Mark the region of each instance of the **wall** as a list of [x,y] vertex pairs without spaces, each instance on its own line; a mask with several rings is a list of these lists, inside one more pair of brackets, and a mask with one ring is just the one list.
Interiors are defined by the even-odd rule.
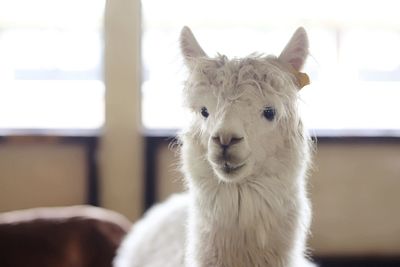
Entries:
[[38,143],[11,143],[0,143],[0,212],[42,206],[59,206],[81,204],[86,202],[86,175],[85,152],[82,146],[78,144]]
[[400,215],[399,210],[400,196],[399,192],[400,184],[400,142],[396,143],[370,144],[332,143],[319,145],[318,153],[315,159],[315,171],[310,181],[314,212],[313,237],[311,241],[312,246],[316,248],[320,254],[389,254],[400,255]]

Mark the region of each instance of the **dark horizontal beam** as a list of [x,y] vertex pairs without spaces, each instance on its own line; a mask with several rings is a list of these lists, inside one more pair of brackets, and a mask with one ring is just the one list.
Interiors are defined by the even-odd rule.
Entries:
[[314,262],[318,264],[321,267],[400,267],[400,255],[398,256],[317,256],[313,257]]

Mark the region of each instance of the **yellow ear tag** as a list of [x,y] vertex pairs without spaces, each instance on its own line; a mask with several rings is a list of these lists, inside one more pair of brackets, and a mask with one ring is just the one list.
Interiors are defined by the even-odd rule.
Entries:
[[308,75],[305,73],[300,72],[296,71],[294,74],[298,82],[299,88],[300,89],[309,84],[310,84],[310,80]]
[[295,76],[297,83],[297,84],[299,87],[299,89],[301,89],[305,86],[309,84],[310,84],[310,80],[308,75],[305,73],[300,72],[295,69],[292,67],[290,67],[290,72]]

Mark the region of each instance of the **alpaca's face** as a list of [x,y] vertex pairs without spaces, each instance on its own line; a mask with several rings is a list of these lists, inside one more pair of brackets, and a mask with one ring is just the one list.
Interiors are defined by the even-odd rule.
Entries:
[[297,93],[302,84],[297,77],[306,57],[308,45],[306,34],[303,29],[298,29],[279,57],[249,57],[242,59],[229,60],[224,56],[210,58],[205,54],[188,28],[184,28],[181,37],[182,52],[190,72],[184,91],[185,102],[194,115],[191,125],[183,136],[184,145],[183,154],[183,162],[184,168],[188,174],[194,174],[198,177],[215,177],[224,182],[241,182],[254,177],[259,177],[262,173],[266,175],[278,175],[296,166],[303,156],[295,153],[302,150],[298,146],[304,145],[303,128],[297,112]]
[[298,132],[299,123],[296,110],[297,90],[293,83],[290,75],[281,70],[274,60],[270,58],[251,58],[230,61],[223,57],[216,59],[210,59],[200,62],[190,75],[186,90],[186,101],[194,116],[189,132],[193,136],[203,152],[202,156],[205,160],[205,165],[223,182],[239,182],[263,172],[271,174],[278,172],[277,168],[282,168],[281,163],[290,151],[290,142],[294,134]]

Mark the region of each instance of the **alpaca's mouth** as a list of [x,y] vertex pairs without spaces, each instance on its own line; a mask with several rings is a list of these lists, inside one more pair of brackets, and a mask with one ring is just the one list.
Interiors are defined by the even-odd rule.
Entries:
[[239,165],[235,166],[232,165],[227,162],[226,162],[222,165],[221,169],[222,167],[223,172],[227,174],[231,174],[237,171],[242,168],[245,164],[244,163]]

